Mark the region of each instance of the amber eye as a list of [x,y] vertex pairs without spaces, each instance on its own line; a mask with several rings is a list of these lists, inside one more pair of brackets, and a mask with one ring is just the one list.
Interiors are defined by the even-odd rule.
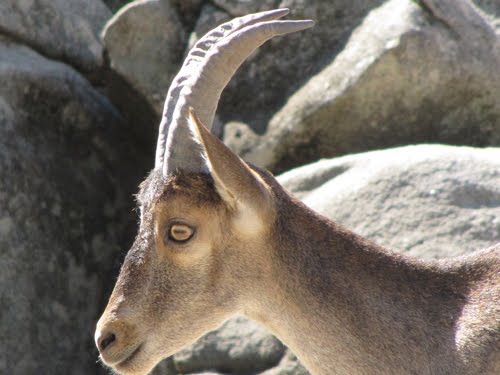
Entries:
[[177,223],[171,225],[168,232],[168,236],[169,240],[171,240],[175,242],[185,242],[189,240],[194,234],[194,229],[189,226],[185,224],[181,224]]

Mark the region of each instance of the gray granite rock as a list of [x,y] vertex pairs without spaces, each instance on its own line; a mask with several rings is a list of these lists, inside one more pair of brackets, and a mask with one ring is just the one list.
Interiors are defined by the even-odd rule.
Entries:
[[0,299],[3,305],[0,315],[0,335],[2,339],[0,359],[0,373],[16,375],[43,374],[87,374],[101,372],[93,342],[95,323],[111,286],[111,270],[116,273],[117,262],[132,222],[130,197],[143,170],[135,146],[127,142],[126,129],[121,118],[109,101],[92,87],[85,78],[68,66],[45,58],[32,50],[0,38],[0,192]]
[[[346,0],[337,1],[333,4],[327,1],[316,0],[305,2],[301,0],[283,1],[222,1],[204,3],[201,7],[200,13],[189,38],[188,48],[208,30],[240,14],[280,7],[291,7],[290,19],[311,18],[318,21],[315,28],[304,33],[289,35],[283,38],[277,38],[264,46],[249,59],[229,85],[222,97],[219,111],[222,121],[234,120],[249,123],[254,130],[261,133],[265,128],[268,120],[295,90],[305,83],[312,73],[317,72],[331,55],[336,53],[342,47],[348,34],[372,8],[380,4],[382,0],[373,1],[363,0],[354,3]],[[200,3],[196,1],[189,1],[185,7],[181,6],[183,2],[173,1],[176,8],[180,10],[182,18],[191,18],[194,10],[199,9]],[[154,19],[148,21],[158,27],[163,26]],[[190,21],[183,24],[191,25]]]
[[280,0],[217,0],[213,0],[213,3],[220,8],[224,9],[227,13],[234,17],[242,16],[248,14],[273,9],[280,7]]
[[261,141],[261,137],[257,134],[246,124],[239,122],[228,122],[224,127],[224,134],[223,139],[225,144],[235,152],[237,153],[244,154],[250,153],[254,148],[256,148]]
[[175,9],[168,0],[142,0],[129,3],[110,19],[103,30],[102,37],[111,70],[117,74],[134,89],[143,96],[159,117],[162,112],[163,105],[168,89],[173,78],[179,69],[181,64],[187,36],[179,19]]
[[195,24],[193,29],[189,36],[188,49],[192,48],[196,42],[208,32],[216,26],[232,19],[233,17],[228,13],[224,10],[217,7],[210,3],[205,3],[201,8]]
[[262,375],[309,375],[309,373],[294,354],[288,349],[287,352],[278,365],[275,367],[263,372]]
[[206,370],[215,370],[223,373],[238,374],[254,374],[278,364],[285,352],[285,347],[272,335],[255,323],[240,317],[228,321],[219,329],[206,335],[191,347],[175,354],[173,358],[176,367],[180,373],[191,373]]
[[120,8],[124,6],[128,3],[129,3],[134,0],[102,0],[111,11],[113,13],[117,12]]
[[497,34],[500,34],[500,2],[497,0],[472,0],[487,19],[488,18],[493,25],[495,26]]
[[302,201],[315,210],[346,226],[354,231],[383,245],[417,257],[434,258],[457,256],[492,245],[500,240],[500,148],[483,149],[437,145],[419,145],[371,152],[324,160],[287,172],[279,177],[279,181],[288,189],[301,197]]
[[183,23],[188,31],[193,29],[199,15],[202,4],[206,1],[200,0],[171,0],[171,2],[176,8]]
[[390,0],[369,14],[352,34],[346,45],[327,67],[308,81],[271,120],[267,131],[249,152],[242,152],[243,158],[276,171],[282,171],[320,158],[411,143],[436,142],[482,146],[500,144],[500,41],[491,25],[465,0],[450,3],[446,0],[428,0],[417,2],[406,0]]
[[102,65],[102,46],[100,41],[99,34],[107,19],[111,16],[111,12],[101,0],[88,0],[84,1],[72,0],[1,0],[0,5],[0,34],[7,35],[18,41],[31,47],[42,54],[51,58],[64,61],[88,73],[98,70]]

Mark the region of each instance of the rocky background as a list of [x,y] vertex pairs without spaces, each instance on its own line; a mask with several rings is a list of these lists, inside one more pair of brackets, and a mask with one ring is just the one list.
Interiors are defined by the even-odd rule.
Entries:
[[[248,160],[281,174],[280,181],[313,208],[380,243],[416,256],[431,258],[463,254],[500,241],[500,11],[500,0],[148,0],[131,2],[120,0],[1,0],[0,11],[0,374],[103,374],[93,342],[94,326],[107,300],[121,261],[135,233],[134,191],[152,165],[156,134],[164,96],[190,45],[217,24],[243,14],[280,7],[291,7],[291,18],[310,18],[318,21],[314,29],[270,41],[244,64],[222,96],[215,129],[228,145]],[[155,374],[307,374],[293,355],[275,338],[253,323],[238,317],[156,367]]]

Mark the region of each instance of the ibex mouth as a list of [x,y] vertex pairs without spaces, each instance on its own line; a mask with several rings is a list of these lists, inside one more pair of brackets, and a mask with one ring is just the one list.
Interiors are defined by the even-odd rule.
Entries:
[[141,344],[134,350],[133,350],[131,354],[123,360],[112,366],[116,369],[121,372],[121,371],[126,370],[126,368],[130,366],[131,363],[137,356],[141,351],[143,344]]

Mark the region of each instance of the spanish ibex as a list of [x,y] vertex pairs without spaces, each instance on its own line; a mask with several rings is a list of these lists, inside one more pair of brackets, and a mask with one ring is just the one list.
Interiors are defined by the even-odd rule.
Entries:
[[313,21],[278,21],[288,10],[281,9],[241,17],[217,27],[196,43],[169,89],[159,133],[155,168],[141,186],[138,198],[141,215],[139,233],[125,260],[107,307],[97,325],[95,339],[103,362],[121,374],[146,374],[162,359],[185,347],[238,312],[259,322],[287,344],[312,374],[451,374],[500,374],[500,246],[455,259],[427,262],[407,258],[380,247],[312,211],[288,194],[269,173],[243,161],[209,132],[221,92],[238,67],[253,50],[270,38],[310,27]]

